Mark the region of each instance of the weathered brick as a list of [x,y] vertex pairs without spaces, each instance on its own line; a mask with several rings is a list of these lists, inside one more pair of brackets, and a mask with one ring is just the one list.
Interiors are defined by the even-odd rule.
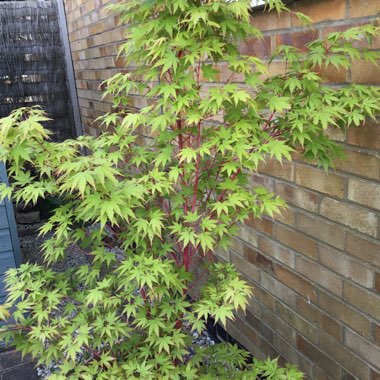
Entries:
[[369,288],[373,288],[374,278],[374,269],[368,266],[364,266],[353,260],[348,256],[341,253],[329,247],[320,244],[319,249],[319,260],[324,266],[365,287]]
[[297,312],[304,318],[311,323],[317,324],[319,328],[319,331],[323,331],[329,334],[339,341],[341,340],[343,331],[342,325],[337,322],[329,316],[322,310],[318,308],[318,306],[308,300],[305,300],[299,297],[297,300]]
[[265,237],[258,236],[258,246],[260,251],[266,254],[287,265],[292,268],[294,268],[295,262],[295,256],[293,252],[289,249],[285,248],[281,246],[276,242],[269,239]]
[[272,76],[279,75],[284,75],[286,71],[286,64],[282,61],[274,61],[269,64],[268,65],[268,73],[263,74],[259,77],[263,80]]
[[262,310],[261,317],[271,328],[275,333],[279,335],[284,339],[285,339],[290,343],[295,346],[296,344],[296,333],[294,329],[293,329],[275,313],[274,313],[267,309],[263,308]]
[[337,275],[326,268],[313,261],[307,260],[302,257],[296,257],[296,270],[303,275],[312,281],[327,289],[335,294],[340,295],[342,294],[342,279]]
[[314,362],[316,365],[324,370],[334,379],[338,379],[340,372],[340,368],[334,361],[321,351],[315,346],[309,342],[300,335],[297,335],[297,345],[298,349]]
[[274,268],[277,279],[284,283],[286,285],[300,294],[305,298],[314,302],[316,302],[317,297],[317,293],[315,288],[312,284],[301,277],[297,274],[279,265],[275,265]]
[[292,290],[279,281],[269,274],[262,272],[261,275],[261,286],[267,291],[290,306],[294,308],[296,304],[296,293]]
[[277,14],[277,12],[269,12],[257,11],[252,13],[252,23],[254,27],[262,31],[273,30],[287,28],[291,26],[289,13],[285,12],[281,13],[282,14]]
[[346,131],[344,131],[340,129],[335,126],[329,126],[326,130],[326,136],[335,141],[344,142],[345,142],[346,138]]
[[275,309],[275,304],[276,302],[272,295],[269,292],[269,291],[259,286],[256,286],[256,284],[248,282],[251,287],[254,288],[254,296],[256,300],[265,306],[265,307],[273,312]]
[[345,158],[341,160],[337,160],[335,163],[335,169],[343,171],[359,175],[359,176],[371,178],[375,179],[379,179],[380,173],[380,156],[376,155],[368,154],[351,150],[345,150]]
[[227,321],[226,329],[231,336],[242,344],[242,345],[256,356],[263,359],[268,355],[259,349],[259,338],[257,334],[243,322],[240,318],[236,318],[233,322]]
[[278,182],[275,186],[275,190],[278,195],[283,199],[289,203],[312,212],[317,212],[319,203],[321,196],[316,193],[285,183]]
[[344,186],[345,182],[344,178],[335,174],[329,173],[327,174],[321,170],[317,169],[307,166],[299,164],[295,166],[295,182],[299,185],[324,193],[326,193],[343,199],[344,193]]
[[293,207],[289,207],[281,210],[280,213],[274,215],[274,219],[278,222],[285,224],[289,226],[294,226],[295,224],[296,212]]
[[375,283],[374,288],[376,291],[376,292],[380,293],[380,274],[378,271],[375,276]]
[[364,338],[348,329],[346,329],[344,335],[345,339],[344,340],[347,346],[352,350],[361,356],[366,362],[371,364],[378,368],[380,367],[380,360],[379,362],[380,354],[380,348],[374,345],[370,342]]
[[349,179],[348,186],[348,199],[355,202],[368,206],[375,209],[380,210],[380,182],[371,182],[362,180],[354,179]]
[[[302,0],[304,1],[297,2],[293,5],[292,10],[306,14],[312,18],[313,22],[317,23],[318,22],[330,20],[339,20],[345,18],[346,6],[345,2],[340,0],[321,0],[316,3],[312,0]],[[293,15],[292,18],[292,25],[297,26],[301,25],[297,18]]]
[[344,245],[345,237],[345,230],[341,227],[335,224],[313,215],[309,215],[302,213],[298,213],[296,219],[296,226],[298,229],[303,231],[307,234],[317,239],[340,249],[343,249]]
[[313,342],[317,342],[317,330],[316,326],[310,323],[306,320],[301,317],[297,312],[291,308],[286,306],[279,301],[276,305],[276,315],[280,317],[284,321],[286,322],[309,340]]
[[371,149],[380,149],[380,127],[378,123],[371,119],[367,119],[365,124],[357,128],[352,128],[348,129],[347,136],[347,144],[357,145]]
[[310,360],[307,356],[300,352],[300,350],[293,347],[288,340],[284,340],[281,336],[275,335],[273,344],[275,348],[285,356],[288,361],[297,365],[300,370],[305,374],[306,378],[314,379],[313,364],[313,359]]
[[261,254],[255,250],[248,246],[244,246],[244,258],[249,262],[256,266],[258,268],[267,272],[274,274],[274,266],[272,261],[268,258]]
[[258,318],[248,310],[247,310],[245,314],[245,320],[248,325],[252,327],[257,331],[258,331],[261,336],[269,342],[272,343],[273,341],[273,332],[262,320]]
[[[360,379],[368,379],[368,367],[367,363],[356,356],[346,347],[342,344],[336,341],[332,336],[327,334],[321,333],[319,337],[319,343],[320,347],[324,352],[332,357],[345,369]],[[352,348],[349,344],[348,346],[352,351]]]
[[287,228],[279,225],[276,225],[276,231],[275,236],[278,241],[287,246],[309,257],[317,259],[317,243],[313,240],[301,233],[292,229]]
[[276,35],[275,42],[276,46],[283,45],[290,45],[299,49],[302,51],[307,51],[306,44],[318,38],[318,30],[308,30],[299,32],[290,31],[285,33]]
[[380,324],[374,324],[373,327],[373,340],[376,344],[380,346]]
[[246,224],[255,230],[259,231],[265,234],[272,236],[273,234],[274,226],[273,221],[266,218],[261,218],[261,219],[250,216],[249,218],[245,220],[245,224]]
[[336,222],[343,224],[370,236],[376,237],[378,228],[377,219],[377,215],[374,213],[366,209],[354,206],[353,205],[325,197],[323,198],[321,203],[320,214],[325,217]]
[[380,79],[378,73],[378,68],[373,63],[362,60],[357,60],[352,63],[351,69],[351,79],[352,83],[369,84],[380,84]]
[[[370,23],[369,22],[368,20],[355,20],[355,22],[351,19],[352,20],[348,19],[346,24],[343,24],[331,26],[326,26],[322,31],[322,36],[324,37],[329,34],[332,33],[345,31],[351,28],[356,27],[362,26]],[[353,42],[353,46],[356,47],[364,47],[368,48],[369,47],[373,49],[377,49],[380,48],[380,38],[378,37],[374,37],[372,41],[372,44],[368,45],[368,42],[364,39],[356,41]]]
[[247,276],[252,279],[258,282],[260,281],[260,273],[259,269],[255,267],[255,266],[248,262],[240,256],[231,251],[230,253],[230,257],[231,261],[236,267],[239,271]]
[[322,79],[324,83],[346,83],[348,78],[348,70],[347,70],[343,68],[337,68],[331,65],[327,66],[323,65],[317,67],[316,70]]
[[370,320],[365,316],[358,311],[356,311],[347,305],[343,303],[341,299],[339,298],[332,297],[323,291],[319,291],[318,305],[327,313],[337,319],[341,321],[349,326],[354,330],[363,335],[369,337],[371,336],[371,327]]
[[380,255],[377,253],[380,252],[380,241],[367,238],[348,232],[346,238],[345,251],[361,260],[369,263],[376,266],[380,267]]
[[375,369],[370,369],[370,379],[373,380],[380,380],[380,369],[379,371],[373,370]]
[[238,236],[244,241],[248,243],[253,246],[257,246],[257,232],[247,225],[243,224],[239,224],[239,232]]
[[361,17],[375,15],[380,14],[380,8],[379,4],[377,0],[351,0],[350,2],[349,13],[349,17]]
[[357,286],[346,281],[344,284],[343,294],[343,298],[349,303],[357,308],[368,314],[375,319],[380,320],[380,296],[372,292],[367,291]]
[[231,248],[242,256],[244,255],[244,242],[237,237],[233,237],[231,240]]
[[274,191],[274,186],[275,180],[265,175],[261,175],[257,173],[255,173],[251,176],[250,181],[251,185],[252,183],[252,187],[262,186],[272,192]]
[[258,169],[258,173],[263,173],[268,175],[285,179],[289,181],[292,181],[294,176],[293,164],[291,162],[287,161],[283,161],[282,163],[277,160],[273,159],[269,159],[264,163],[260,163]]
[[271,52],[271,43],[270,38],[271,37],[267,36],[262,38],[249,39],[246,41],[240,43],[239,46],[239,52],[244,55],[255,56],[260,57],[264,57],[268,56]]

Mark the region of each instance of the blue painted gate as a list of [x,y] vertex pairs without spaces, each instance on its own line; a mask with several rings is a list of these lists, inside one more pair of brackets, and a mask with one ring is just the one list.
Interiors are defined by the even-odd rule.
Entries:
[[[10,268],[15,267],[20,265],[21,259],[17,230],[13,207],[11,202],[7,200],[0,202],[0,304],[4,301],[5,294],[3,281],[4,279],[4,273]],[[7,183],[7,175],[4,164],[0,163],[0,183]]]

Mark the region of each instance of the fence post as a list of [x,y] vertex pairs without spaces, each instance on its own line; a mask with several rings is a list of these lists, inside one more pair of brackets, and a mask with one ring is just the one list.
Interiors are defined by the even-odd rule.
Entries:
[[73,67],[70,44],[68,36],[67,24],[64,4],[63,0],[55,0],[57,1],[59,17],[59,23],[61,34],[62,42],[64,50],[65,60],[65,64],[67,76],[69,93],[72,109],[75,127],[76,135],[79,136],[83,134],[83,129],[81,121],[80,114],[77,92],[75,80],[75,75]]

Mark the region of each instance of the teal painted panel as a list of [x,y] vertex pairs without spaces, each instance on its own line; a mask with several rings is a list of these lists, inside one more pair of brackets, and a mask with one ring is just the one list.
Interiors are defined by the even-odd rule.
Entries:
[[[17,234],[17,228],[12,203],[6,200],[0,203],[0,303],[4,301],[4,296],[6,295],[4,287],[4,274],[8,269],[16,267],[20,264],[20,255],[19,242]],[[4,165],[0,162],[0,183],[7,183],[6,171]]]

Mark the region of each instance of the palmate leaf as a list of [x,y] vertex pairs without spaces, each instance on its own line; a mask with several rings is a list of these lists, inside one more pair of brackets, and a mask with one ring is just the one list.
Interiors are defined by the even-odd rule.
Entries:
[[[328,138],[328,128],[362,124],[367,117],[375,117],[379,110],[380,90],[371,86],[324,87],[320,74],[324,64],[348,68],[354,59],[375,60],[378,53],[361,48],[363,41],[372,39],[379,33],[376,26],[336,33],[310,43],[302,51],[289,46],[277,47],[271,59],[287,63],[284,72],[271,77],[266,63],[256,56],[240,56],[238,47],[243,40],[260,38],[261,33],[251,25],[250,0],[233,1],[163,0],[150,1],[131,0],[113,5],[128,33],[118,52],[128,69],[105,82],[107,100],[116,109],[100,119],[108,132],[98,137],[87,136],[57,144],[46,141],[47,134],[41,127],[43,113],[36,109],[17,110],[0,122],[0,157],[8,165],[12,191],[1,187],[3,196],[35,201],[44,196],[58,196],[63,205],[55,209],[41,232],[52,235],[44,244],[43,251],[47,267],[63,258],[73,245],[88,259],[87,264],[60,274],[40,266],[25,265],[7,275],[9,309],[14,320],[24,328],[4,334],[25,354],[40,355],[39,362],[58,361],[57,376],[89,379],[160,378],[213,378],[299,377],[299,373],[269,361],[246,365],[244,353],[235,347],[217,345],[189,359],[187,352],[191,339],[188,333],[191,329],[201,332],[210,316],[225,325],[239,308],[244,313],[251,291],[231,264],[211,264],[215,248],[228,247],[237,231],[236,224],[252,214],[257,217],[273,215],[284,207],[284,202],[273,194],[252,184],[252,176],[263,159],[290,160],[293,150],[327,168],[339,154],[339,147]],[[287,10],[281,0],[267,0],[266,9]],[[191,303],[186,297],[196,289],[200,296]],[[293,12],[302,22],[310,22],[307,17]],[[205,270],[201,281],[195,274]]]

